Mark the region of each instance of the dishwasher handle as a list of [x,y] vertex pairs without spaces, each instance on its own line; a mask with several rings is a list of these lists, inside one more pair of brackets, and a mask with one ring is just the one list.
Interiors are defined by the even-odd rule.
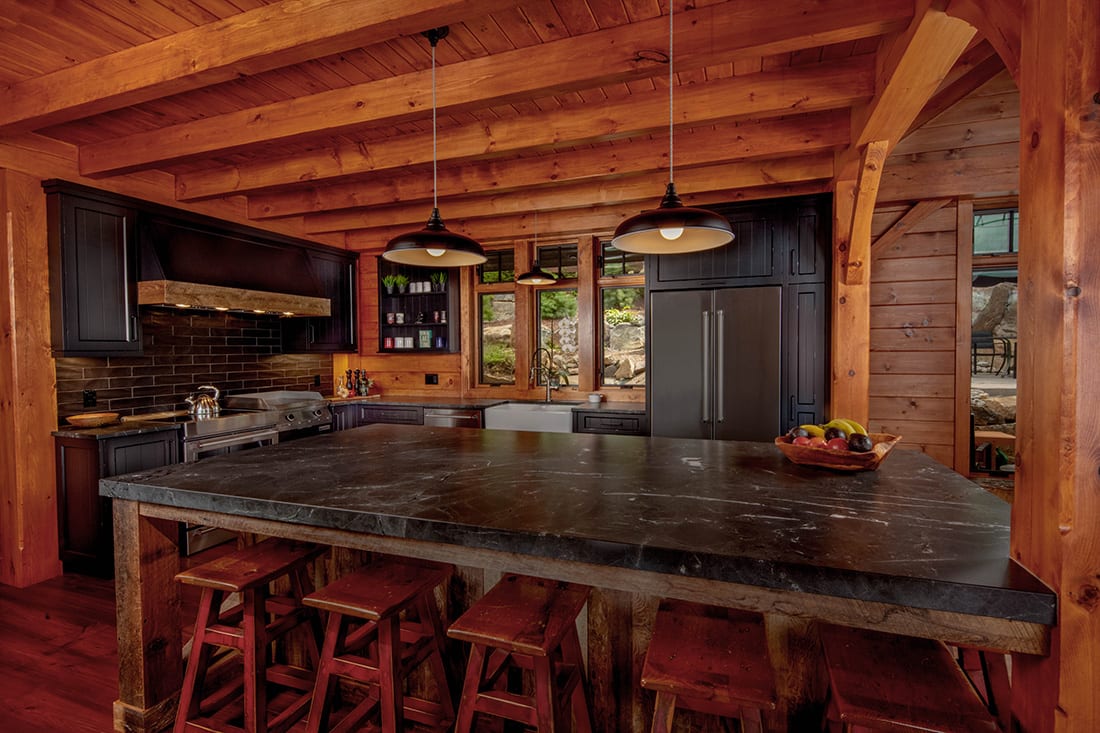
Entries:
[[483,427],[482,410],[469,410],[437,408],[433,409],[429,408],[424,410],[424,425],[428,426],[449,427],[458,427],[479,428]]

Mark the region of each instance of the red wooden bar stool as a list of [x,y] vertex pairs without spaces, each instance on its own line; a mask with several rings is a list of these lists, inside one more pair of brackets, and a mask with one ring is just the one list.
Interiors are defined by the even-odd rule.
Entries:
[[821,635],[830,683],[830,698],[826,713],[831,730],[936,731],[947,733],[995,733],[999,727],[944,644],[938,641],[823,624]]
[[[376,556],[369,565],[342,577],[304,598],[307,605],[328,612],[328,620],[306,732],[328,731],[340,677],[367,687],[367,695],[340,719],[336,729],[348,731],[378,712],[383,733],[401,733],[406,719],[442,731],[454,723],[454,707],[443,659],[444,632],[432,591],[453,574],[453,566]],[[438,691],[438,702],[403,694],[404,682],[409,674],[427,661]]]
[[661,602],[644,664],[641,682],[642,687],[657,692],[652,728],[653,733],[669,733],[677,707],[739,719],[742,732],[763,731],[762,710],[776,710],[776,690],[772,666],[769,658],[763,617],[756,613],[667,599]]
[[[561,732],[569,729],[570,711],[578,733],[591,733],[591,727],[580,644],[575,622],[591,591],[587,586],[508,573],[449,628],[448,636],[472,644],[463,687],[455,733],[470,733],[477,713],[515,720],[545,733]],[[530,696],[503,689],[507,671],[516,668],[534,671],[534,691]]]
[[[284,731],[306,713],[313,686],[313,671],[269,661],[271,643],[303,623],[309,627],[307,648],[315,668],[317,663],[320,628],[316,613],[301,604],[308,582],[308,564],[327,550],[323,547],[279,539],[269,539],[177,574],[177,581],[202,587],[192,647],[180,695],[174,733],[193,731],[241,731],[263,733]],[[227,665],[219,661],[212,669],[211,656],[217,646],[241,651],[243,675],[225,675]],[[295,691],[288,705],[269,719],[268,683]],[[271,594],[268,583],[286,576],[290,580],[290,595]],[[241,603],[223,610],[224,597],[231,593],[240,593]],[[208,672],[220,682],[213,691],[204,690]]]

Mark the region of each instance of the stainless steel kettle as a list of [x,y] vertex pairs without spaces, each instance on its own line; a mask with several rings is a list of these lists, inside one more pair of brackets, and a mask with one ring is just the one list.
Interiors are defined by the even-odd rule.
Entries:
[[190,405],[189,412],[197,417],[210,417],[218,414],[220,410],[218,403],[220,395],[220,391],[217,387],[210,385],[201,385],[196,390],[213,390],[213,395],[197,392],[184,399]]

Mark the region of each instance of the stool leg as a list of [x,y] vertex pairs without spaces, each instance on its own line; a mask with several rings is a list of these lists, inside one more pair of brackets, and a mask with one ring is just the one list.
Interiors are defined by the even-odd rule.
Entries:
[[669,692],[658,691],[656,694],[656,700],[652,728],[652,733],[670,733],[675,712],[676,696]]
[[556,718],[557,698],[552,661],[549,657],[534,657],[533,662],[535,683],[534,698],[537,727],[538,733],[554,733],[556,729]]
[[481,680],[485,672],[487,658],[485,645],[473,644],[467,666],[460,701],[455,729],[455,733],[471,733],[475,714],[475,707]]
[[205,642],[206,630],[210,623],[212,614],[216,616],[214,609],[219,607],[223,596],[223,592],[203,587],[201,594],[191,651],[182,687],[173,733],[184,733],[187,721],[198,714],[201,701],[201,692],[212,649]]
[[575,624],[563,640],[561,649],[563,661],[576,666],[579,677],[577,685],[574,689],[571,698],[572,709],[577,733],[592,733],[592,728],[583,656]]
[[336,682],[332,674],[334,657],[340,641],[344,638],[349,621],[342,613],[330,612],[316,677],[306,729],[307,733],[319,733],[322,729],[327,730],[332,701],[336,688]]
[[320,647],[323,637],[321,622],[316,610],[303,604],[302,600],[308,593],[306,582],[308,578],[308,572],[306,568],[298,568],[290,575],[292,595],[299,606],[303,610],[299,612],[306,614],[307,624],[309,631],[306,641],[308,654],[314,670],[318,669],[320,654]]
[[432,650],[429,657],[432,674],[436,681],[440,702],[444,717],[449,721],[455,720],[455,711],[453,698],[444,659],[444,651],[443,640],[445,636],[439,612],[430,596],[422,596],[417,603],[417,610],[421,624],[429,627],[432,635]]
[[266,588],[243,591],[243,624],[244,642],[243,646],[244,670],[244,730],[248,733],[267,733],[267,720],[266,657],[268,644],[265,619]]
[[742,733],[763,733],[763,724],[761,710],[754,708],[742,707],[740,711],[740,723]]
[[383,733],[401,733],[403,726],[403,704],[402,683],[400,673],[400,639],[399,616],[394,615],[378,621],[378,659],[381,711]]

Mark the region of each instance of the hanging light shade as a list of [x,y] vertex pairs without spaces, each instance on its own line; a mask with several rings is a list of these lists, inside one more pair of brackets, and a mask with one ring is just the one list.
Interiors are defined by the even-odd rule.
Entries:
[[517,284],[530,285],[546,285],[555,283],[556,279],[553,275],[545,271],[539,266],[538,257],[538,212],[536,209],[535,214],[534,237],[534,249],[536,257],[531,270],[520,275],[516,280]]
[[724,217],[708,210],[684,206],[675,189],[673,181],[673,93],[674,81],[673,58],[673,2],[669,1],[669,182],[664,196],[658,208],[646,211],[625,220],[616,229],[611,244],[621,251],[644,254],[673,254],[693,252],[721,247],[734,239],[730,224]]
[[527,271],[515,279],[517,283],[527,285],[546,285],[555,283],[556,279],[553,275],[541,269],[541,268],[536,260],[531,271]]
[[445,26],[424,32],[431,45],[432,57],[433,204],[433,209],[425,226],[420,230],[404,233],[390,240],[382,256],[385,260],[401,264],[426,267],[461,267],[484,263],[487,259],[483,249],[477,241],[462,234],[449,231],[443,223],[438,207],[437,143],[435,57],[437,42],[448,34],[449,28]]

